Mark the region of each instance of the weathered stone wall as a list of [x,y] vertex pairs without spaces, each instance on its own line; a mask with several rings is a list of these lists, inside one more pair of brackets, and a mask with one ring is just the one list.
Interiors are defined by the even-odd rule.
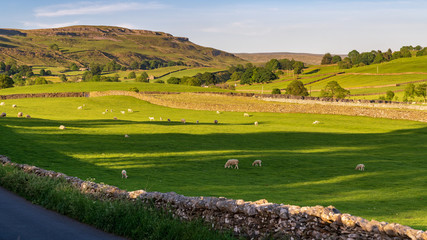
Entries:
[[174,193],[146,192],[142,190],[127,192],[116,187],[82,180],[75,177],[70,177],[63,174],[45,170],[31,165],[13,163],[5,156],[0,156],[0,164],[9,164],[17,167],[26,172],[33,173],[37,175],[55,178],[63,177],[82,192],[104,199],[113,199],[120,198],[134,201],[139,200],[153,203],[159,208],[165,209],[181,219],[186,220],[201,218],[210,223],[217,229],[230,229],[237,235],[252,239],[262,239],[266,237],[298,239],[406,239],[427,240],[427,232],[413,229],[407,226],[393,223],[379,222],[374,220],[370,221],[362,218],[343,213],[332,206],[326,207],[319,206],[311,207],[306,207],[269,203],[265,199],[254,202],[212,197],[188,197]]
[[6,99],[4,100],[11,99],[30,98],[51,98],[70,97],[88,97],[88,93],[82,92],[61,92],[57,93],[43,93],[23,94],[18,94],[4,95],[0,95],[0,99]]

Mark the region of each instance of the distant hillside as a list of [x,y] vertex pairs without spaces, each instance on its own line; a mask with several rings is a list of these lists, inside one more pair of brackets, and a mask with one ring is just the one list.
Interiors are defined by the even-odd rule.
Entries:
[[154,60],[169,61],[181,61],[190,66],[225,66],[246,62],[232,54],[212,48],[203,47],[190,42],[188,38],[182,37],[175,37],[167,33],[142,30],[133,30],[121,27],[99,26],[73,26],[61,28],[28,30],[8,29],[0,29],[0,61],[12,58],[21,64],[36,65],[63,66],[75,63],[81,66],[94,62],[104,64],[113,60],[128,67],[132,61]]
[[289,59],[289,60],[293,59],[297,61],[301,61],[308,64],[315,65],[319,65],[321,62],[323,55],[323,54],[298,53],[281,52],[275,52],[271,53],[235,53],[234,55],[253,63],[263,63],[267,62],[272,59]]

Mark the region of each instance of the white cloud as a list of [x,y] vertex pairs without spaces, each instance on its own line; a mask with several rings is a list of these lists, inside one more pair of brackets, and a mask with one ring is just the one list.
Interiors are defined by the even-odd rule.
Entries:
[[70,4],[54,5],[41,8],[38,8],[34,10],[36,17],[57,17],[77,15],[81,15],[100,14],[116,12],[124,11],[137,10],[141,10],[160,9],[166,7],[165,5],[153,2],[144,3],[132,2],[128,2],[124,3],[122,2],[109,4],[104,2],[77,2]]
[[71,22],[55,23],[49,23],[31,22],[25,22],[23,23],[25,27],[38,28],[56,28],[70,26],[74,25],[78,25],[79,23],[79,21],[75,21]]

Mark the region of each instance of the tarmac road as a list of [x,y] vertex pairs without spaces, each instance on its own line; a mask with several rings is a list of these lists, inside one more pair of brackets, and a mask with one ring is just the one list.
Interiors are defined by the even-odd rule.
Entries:
[[1,187],[0,188],[0,240],[44,240],[48,239],[57,240],[96,240],[125,239],[114,235],[109,234],[90,226],[79,222],[75,220],[46,209],[37,205],[35,205],[21,197],[16,195]]

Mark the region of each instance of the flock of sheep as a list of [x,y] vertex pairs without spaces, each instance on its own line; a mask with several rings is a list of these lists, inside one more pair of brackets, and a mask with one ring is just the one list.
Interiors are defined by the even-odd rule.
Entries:
[[[24,117],[24,114],[22,112],[18,112],[17,117],[19,118]],[[0,115],[0,117],[5,117],[8,115],[4,112],[3,111]],[[5,106],[5,103],[4,102],[0,102],[0,106]],[[17,106],[18,105],[14,104],[13,103],[12,108],[17,108]],[[31,118],[31,116],[27,114],[25,117],[27,118]]]

